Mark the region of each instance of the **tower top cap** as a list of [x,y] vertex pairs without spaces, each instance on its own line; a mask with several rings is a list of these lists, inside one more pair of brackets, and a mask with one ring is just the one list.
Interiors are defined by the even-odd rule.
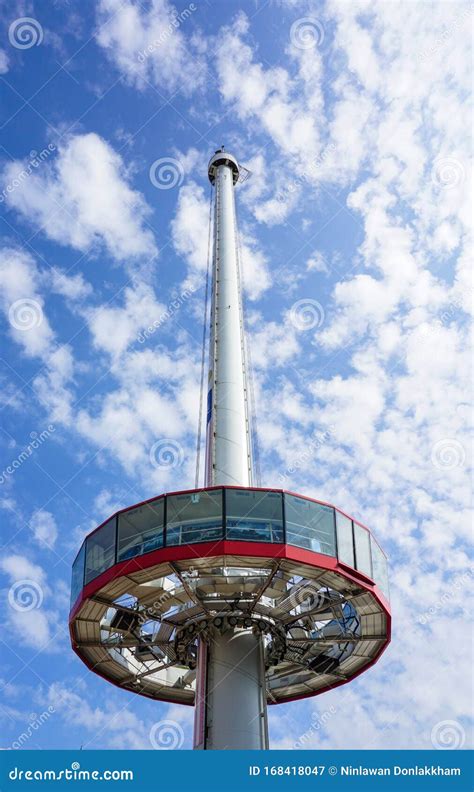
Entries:
[[233,183],[235,185],[239,178],[240,169],[236,157],[224,150],[223,146],[216,151],[209,161],[208,170],[208,174],[211,184],[214,184],[217,168],[221,165],[226,165],[230,167],[233,173]]

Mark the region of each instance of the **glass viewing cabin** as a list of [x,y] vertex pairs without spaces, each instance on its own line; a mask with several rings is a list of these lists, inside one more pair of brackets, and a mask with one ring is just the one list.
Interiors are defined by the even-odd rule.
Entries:
[[385,555],[369,530],[336,508],[312,499],[280,490],[225,487],[213,487],[180,493],[164,495],[117,513],[99,527],[85,539],[73,564],[71,600],[72,606],[85,586],[112,566],[161,548],[224,540],[290,545],[332,557],[374,581],[386,598],[389,598],[387,564]]

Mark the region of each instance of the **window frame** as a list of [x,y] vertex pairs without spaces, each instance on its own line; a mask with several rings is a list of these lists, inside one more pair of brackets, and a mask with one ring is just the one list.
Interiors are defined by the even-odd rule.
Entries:
[[[164,547],[179,547],[210,542],[221,541],[225,539],[224,506],[224,493],[225,487],[213,487],[211,488],[205,488],[181,492],[170,493],[165,496],[165,507],[164,518],[165,522],[164,539]],[[168,499],[185,496],[190,496],[194,494],[207,495],[220,492],[221,502],[221,535],[217,540],[215,537],[200,539],[195,541],[182,543],[178,544],[174,543],[170,544],[168,542],[169,516]],[[171,526],[172,529],[176,526]]]
[[[166,496],[162,495],[155,498],[141,503],[117,513],[116,542],[116,559],[115,563],[121,563],[141,556],[162,548],[165,547],[165,510]],[[153,509],[153,505],[157,503],[163,503],[163,510],[161,523],[162,541],[160,546],[149,550],[145,550],[142,552],[127,558],[120,558],[120,543],[121,539],[120,532],[120,521],[121,519],[125,520],[127,515],[139,509]],[[135,536],[140,536],[140,534],[136,532]]]
[[[85,539],[86,552],[85,557],[84,584],[85,586],[94,580],[117,563],[117,534],[118,512],[102,524]],[[96,573],[96,574],[89,578],[87,572],[88,567],[87,560],[88,560],[89,544],[90,542],[92,548],[96,535],[100,532],[109,527],[113,523],[115,523],[111,526],[113,533],[113,544],[110,548],[113,550],[112,557],[112,562]]]
[[[315,552],[325,556],[337,559],[337,541],[336,534],[335,511],[335,507],[325,503],[290,492],[284,492],[285,512],[285,543],[295,547],[299,547],[310,552]],[[286,506],[288,498],[292,498],[298,501],[311,504],[315,507],[327,512],[332,512],[332,533],[333,547],[334,553],[326,552],[322,549],[316,550],[307,547],[303,545],[295,544],[289,539],[288,525],[297,524],[287,518]],[[319,543],[329,544],[324,539],[318,539]],[[311,530],[316,534],[316,529],[312,528]]]
[[[78,598],[84,587],[85,583],[85,575],[86,553],[86,537],[83,541],[75,558],[72,565],[71,580],[71,593],[70,602],[71,608],[75,602]],[[74,573],[76,563],[80,558],[81,553],[83,554],[82,565],[82,573],[80,581],[80,587],[75,594],[73,589]]]
[[[283,492],[279,490],[254,487],[224,487],[225,511],[225,520],[224,524],[225,530],[224,538],[229,541],[250,542],[258,542],[272,544],[284,544],[286,540],[286,535]],[[254,539],[229,537],[228,525],[229,509],[227,499],[228,494],[238,492],[261,493],[263,499],[270,495],[278,496],[279,500],[279,521],[281,525],[281,533],[282,541],[268,540],[258,538]],[[234,519],[240,519],[238,517]]]
[[[354,552],[355,556],[355,568],[357,571],[373,580],[373,566],[372,562],[371,541],[371,533],[366,527],[355,521],[353,521]],[[359,567],[358,553],[357,549],[356,528],[364,531],[367,536],[368,542],[368,552],[370,568],[369,572],[366,570]]]
[[[337,557],[340,562],[356,570],[355,548],[354,529],[354,522],[351,517],[335,507],[336,538],[337,544]],[[350,525],[350,545],[352,553],[352,562],[350,563],[340,556],[340,544],[338,536],[338,514],[345,520],[348,520]]]

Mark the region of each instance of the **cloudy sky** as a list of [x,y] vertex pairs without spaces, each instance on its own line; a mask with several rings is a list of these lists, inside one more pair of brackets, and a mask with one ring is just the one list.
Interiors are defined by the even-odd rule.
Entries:
[[[70,649],[67,628],[71,563],[84,535],[115,510],[161,492],[193,486],[209,204],[206,160],[222,142],[252,173],[236,190],[244,259],[247,324],[251,339],[263,485],[286,487],[335,503],[371,527],[389,555],[394,627],[393,642],[378,664],[351,684],[314,699],[269,709],[272,748],[441,748],[471,746],[470,562],[469,461],[470,316],[473,292],[469,257],[470,171],[469,107],[471,3],[278,0],[201,0],[173,5],[166,0],[15,0],[3,4],[0,67],[3,100],[0,193],[3,215],[0,266],[2,327],[0,499],[3,545],[0,557],[2,746],[33,748],[150,748],[150,730],[163,718],[179,720],[191,745],[191,711],[154,703],[118,690],[86,670]],[[166,443],[179,450],[175,464],[166,465],[156,450]],[[312,439],[326,431],[324,445]]]

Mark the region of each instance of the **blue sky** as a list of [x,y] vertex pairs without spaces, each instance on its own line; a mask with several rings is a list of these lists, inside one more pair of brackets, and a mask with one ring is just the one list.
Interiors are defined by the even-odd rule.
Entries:
[[[87,671],[70,649],[67,627],[71,563],[84,536],[113,511],[159,493],[193,486],[209,193],[206,170],[209,156],[223,142],[252,173],[237,189],[248,324],[252,347],[263,485],[287,487],[334,503],[371,526],[390,557],[394,635],[392,645],[377,665],[352,684],[308,701],[270,708],[271,747],[291,748],[304,734],[306,748],[458,747],[472,744],[470,714],[472,658],[468,637],[470,569],[469,406],[471,279],[469,252],[469,81],[471,6],[455,2],[206,2],[172,5],[165,0],[29,1],[3,4],[0,61],[2,89],[1,205],[2,410],[0,500],[2,523],[1,747],[36,748],[151,748],[150,731],[162,719],[180,720],[190,747],[192,711],[147,701],[118,690]],[[163,466],[151,450],[164,441],[179,451],[176,465]],[[143,341],[143,332],[156,321],[160,327]],[[325,431],[323,444],[311,439]]]

